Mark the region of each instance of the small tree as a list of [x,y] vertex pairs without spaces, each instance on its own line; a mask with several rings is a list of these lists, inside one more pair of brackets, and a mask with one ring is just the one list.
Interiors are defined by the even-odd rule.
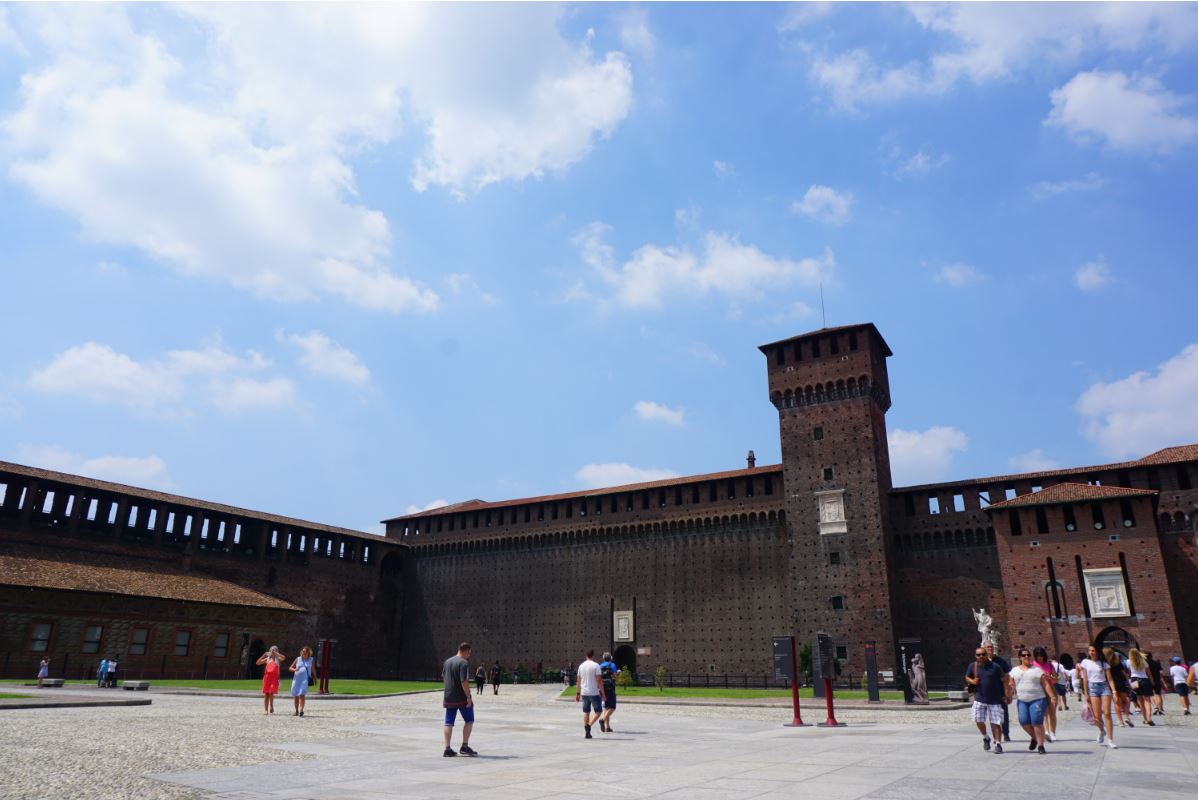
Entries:
[[629,668],[625,667],[618,672],[616,676],[616,683],[619,688],[627,688],[633,686],[633,678],[631,670]]
[[666,678],[668,673],[664,665],[659,665],[654,672],[654,682],[660,692],[664,692]]

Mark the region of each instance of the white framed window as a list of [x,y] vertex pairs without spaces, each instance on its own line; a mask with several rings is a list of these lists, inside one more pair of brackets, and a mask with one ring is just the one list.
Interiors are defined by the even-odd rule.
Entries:
[[94,625],[85,627],[85,633],[81,651],[86,654],[95,654],[99,652],[103,633],[103,627],[98,625]]

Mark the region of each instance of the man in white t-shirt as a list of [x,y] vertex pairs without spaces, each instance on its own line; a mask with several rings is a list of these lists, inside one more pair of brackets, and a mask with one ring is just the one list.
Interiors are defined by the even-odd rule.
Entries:
[[594,722],[598,720],[603,710],[604,692],[603,685],[600,679],[600,665],[594,661],[594,649],[586,651],[586,660],[580,664],[577,673],[577,681],[576,702],[581,700],[584,719],[585,738],[592,739],[591,727]]
[[1181,658],[1176,656],[1171,659],[1172,664],[1169,671],[1175,693],[1180,697],[1185,716],[1191,714],[1189,694],[1190,694],[1190,671],[1185,666]]

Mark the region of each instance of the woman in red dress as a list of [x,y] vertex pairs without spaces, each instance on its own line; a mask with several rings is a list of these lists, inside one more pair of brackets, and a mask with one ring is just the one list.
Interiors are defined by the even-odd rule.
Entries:
[[285,660],[286,656],[280,653],[277,646],[272,646],[269,651],[261,656],[257,661],[256,665],[265,665],[263,680],[264,714],[274,714],[274,698],[279,690],[280,663]]

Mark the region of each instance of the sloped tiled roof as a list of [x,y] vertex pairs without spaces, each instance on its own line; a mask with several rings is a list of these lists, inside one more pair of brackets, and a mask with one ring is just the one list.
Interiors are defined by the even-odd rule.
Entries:
[[781,473],[782,465],[773,465],[682,477],[556,494],[501,501],[493,501],[471,500],[416,513],[397,516],[383,521],[390,522],[419,518],[454,512],[480,510],[570,499],[595,497],[617,493],[669,487],[713,480],[721,480],[770,473]]
[[167,569],[159,565],[130,565],[90,554],[72,553],[69,558],[49,558],[18,549],[7,548],[0,552],[0,585],[145,597],[213,604],[300,611],[301,607],[275,597],[239,586],[230,582],[195,572]]
[[1063,504],[1156,495],[1157,491],[1129,488],[1073,483],[1060,483],[1032,493],[995,503],[987,507],[987,511],[1017,507]]
[[1181,463],[1198,460],[1198,443],[1164,448],[1136,460],[1022,473],[953,480],[936,483],[894,487],[891,491],[897,493],[955,486],[966,486],[976,484],[990,484],[1047,478],[1076,476],[1083,473],[1094,473],[1141,467]]
[[761,345],[758,349],[764,352],[769,348],[799,340],[821,335],[854,329],[864,329],[874,334],[882,343],[885,355],[892,356],[893,354],[887,343],[873,323],[858,323],[831,327],[827,327]]
[[380,536],[344,528],[242,508],[76,475],[0,461],[0,473],[7,472],[19,475],[126,495],[152,501],[207,510],[244,519],[256,519],[281,525],[378,541]]

